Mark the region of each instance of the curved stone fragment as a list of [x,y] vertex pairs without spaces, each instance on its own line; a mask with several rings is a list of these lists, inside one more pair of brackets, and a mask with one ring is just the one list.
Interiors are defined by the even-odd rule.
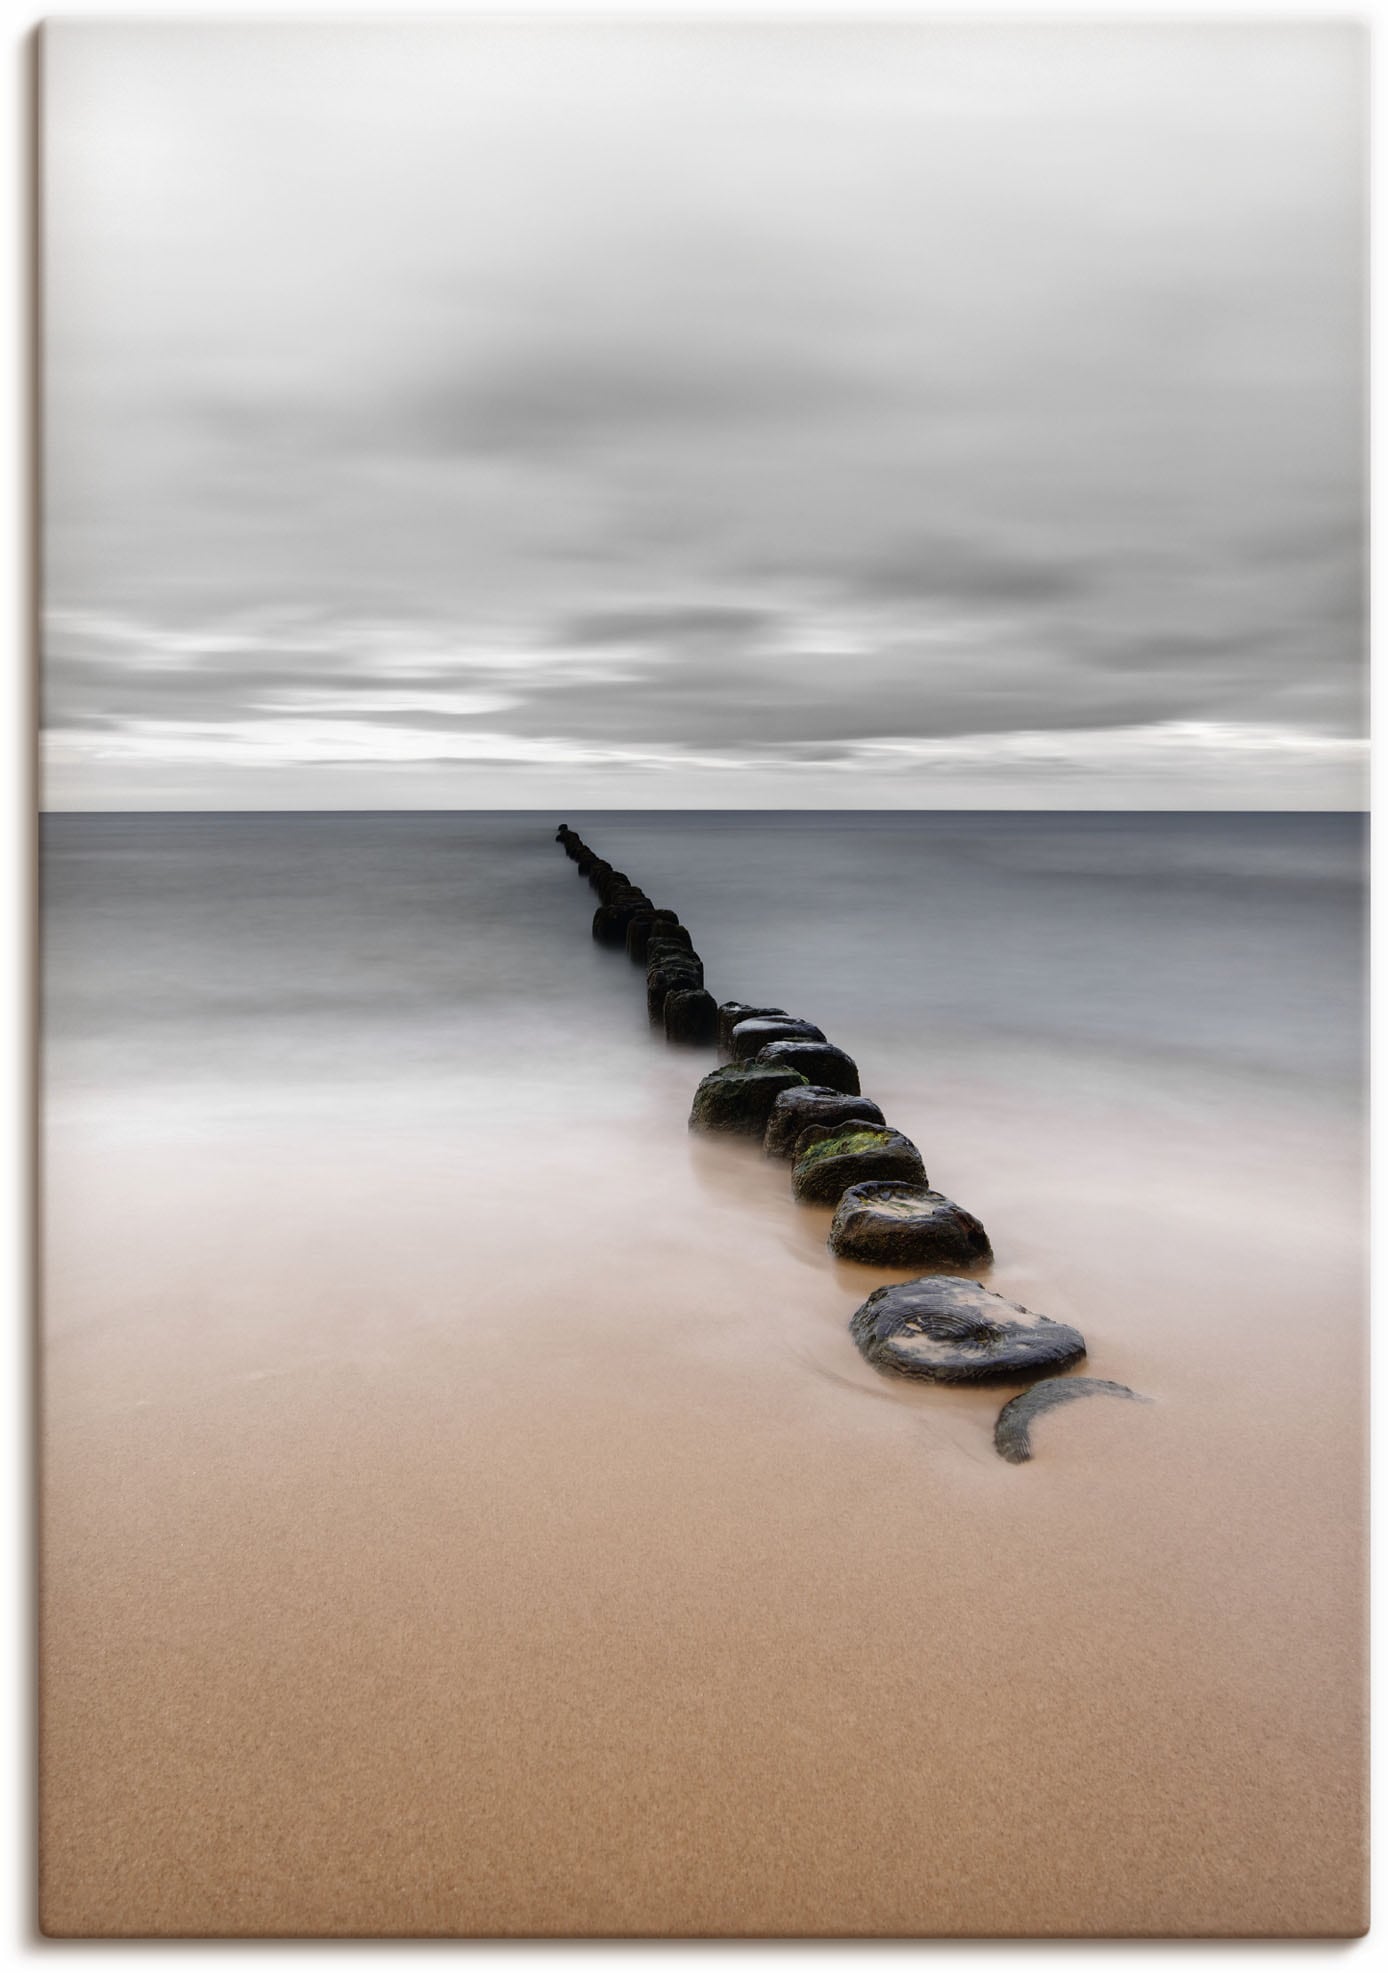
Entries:
[[889,1126],[852,1122],[830,1128],[812,1126],[800,1134],[791,1172],[794,1195],[804,1203],[835,1206],[848,1188],[871,1179],[892,1179],[923,1187],[928,1183],[922,1157],[913,1142]]
[[711,1044],[716,1038],[717,1014],[716,1002],[706,990],[701,988],[678,988],[665,995],[663,1015],[666,1038],[673,1043]]
[[863,1356],[877,1368],[931,1381],[961,1384],[1029,1380],[1063,1371],[1081,1360],[1085,1353],[1084,1337],[1068,1325],[1040,1316],[971,1280],[943,1274],[931,1274],[903,1284],[885,1286],[873,1292],[851,1318],[851,1332]]
[[884,1267],[969,1268],[990,1262],[993,1254],[982,1223],[939,1192],[906,1183],[878,1180],[853,1185],[841,1195],[828,1236],[828,1245],[839,1258]]
[[1012,1463],[1025,1463],[1033,1457],[1029,1433],[1034,1420],[1049,1410],[1079,1398],[1092,1395],[1106,1395],[1149,1404],[1152,1399],[1116,1382],[1086,1377],[1054,1377],[1043,1380],[1002,1406],[994,1430],[994,1446],[1001,1457]]
[[874,1101],[862,1095],[847,1095],[822,1085],[812,1084],[809,1088],[788,1090],[778,1099],[768,1122],[765,1147],[768,1156],[785,1159],[793,1157],[799,1136],[810,1126],[834,1127],[852,1119],[880,1125],[884,1123],[882,1111]]
[[744,1018],[731,1028],[729,1044],[734,1060],[748,1060],[756,1056],[765,1045],[778,1040],[805,1040],[823,1043],[827,1040],[821,1029],[807,1021],[788,1016],[761,1016]]
[[774,1102],[781,1093],[804,1082],[794,1070],[756,1063],[726,1064],[705,1076],[696,1090],[689,1120],[690,1130],[761,1135]]
[[784,1062],[804,1073],[812,1084],[827,1087],[848,1096],[860,1095],[861,1087],[857,1065],[845,1051],[828,1042],[802,1038],[780,1038],[767,1043],[757,1053],[756,1059]]

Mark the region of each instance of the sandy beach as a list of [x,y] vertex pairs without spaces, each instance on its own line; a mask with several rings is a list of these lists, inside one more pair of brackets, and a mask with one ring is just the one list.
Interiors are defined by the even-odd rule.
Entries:
[[[998,1254],[991,1285],[1084,1331],[1089,1374],[1133,1385],[1154,1404],[1078,1403],[1039,1424],[1033,1463],[1008,1467],[990,1445],[1001,1392],[916,1387],[875,1374],[852,1348],[847,1318],[886,1273],[831,1261],[825,1211],[794,1206],[784,1165],[685,1130],[692,1086],[712,1058],[668,1048],[647,1032],[638,972],[588,938],[592,896],[542,834],[525,907],[533,952],[510,1003],[474,978],[446,1052],[426,1036],[408,1078],[342,1052],[337,1075],[265,1036],[197,1051],[208,1013],[160,1040],[119,1018],[137,983],[118,950],[103,973],[61,922],[50,937],[42,1433],[42,1925],[53,1935],[1345,1935],[1364,1927],[1364,1338],[1361,1119],[1315,1070],[1301,1084],[1192,1045],[1137,1066],[1131,1051],[918,1020],[916,1044],[878,1008],[947,1006],[947,982],[894,965],[878,993],[856,964],[794,995],[859,1059],[864,1086],[922,1147],[932,1181],[984,1219]],[[717,996],[774,990],[806,918],[780,851],[637,831],[608,841],[698,927]],[[1311,882],[1229,923],[1209,978],[1307,968],[1308,992],[1275,1014],[1289,1069],[1344,982]],[[1068,1007],[1045,946],[1070,876],[1032,876],[1036,963],[1018,998]],[[373,967],[411,963],[353,920],[317,984],[373,993]],[[491,918],[467,901],[436,913],[442,950],[481,950]],[[63,1000],[84,965],[87,990],[110,994],[99,1058]],[[929,954],[934,846],[907,921]],[[1099,929],[1086,959],[1096,1001],[1111,1010]],[[230,905],[222,937],[244,951],[244,905]],[[967,871],[987,924],[988,868]],[[1163,865],[1172,915],[1192,909]]]

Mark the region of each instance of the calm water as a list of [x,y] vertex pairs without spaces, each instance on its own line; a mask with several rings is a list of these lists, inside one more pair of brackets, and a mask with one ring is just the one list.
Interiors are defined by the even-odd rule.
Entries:
[[[815,1019],[843,1045],[880,1065],[971,1061],[981,1075],[1095,1077],[1117,1068],[1156,1094],[1183,1082],[1204,1099],[1247,1078],[1340,1106],[1358,1102],[1364,1038],[1364,821],[1353,815],[573,814],[563,818],[693,929],[714,995],[781,1004]],[[550,1073],[594,1087],[639,1076],[649,1055],[638,972],[588,938],[593,895],[552,840],[556,817],[525,814],[326,814],[49,816],[43,828],[45,1008],[50,1073],[57,1085],[91,1079],[186,1085],[400,1082],[518,1088]]]

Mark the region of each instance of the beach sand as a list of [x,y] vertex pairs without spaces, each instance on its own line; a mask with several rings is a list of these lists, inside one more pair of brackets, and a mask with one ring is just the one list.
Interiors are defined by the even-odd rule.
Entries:
[[1089,1400],[1041,1420],[1029,1466],[996,1458],[991,1425],[1010,1389],[954,1391],[884,1379],[855,1354],[847,1318],[884,1272],[834,1263],[823,1244],[830,1214],[793,1205],[785,1166],[685,1131],[691,1088],[711,1057],[667,1048],[638,1031],[639,975],[592,948],[634,1065],[628,1102],[575,1119],[573,1087],[517,1070],[512,1105],[450,1073],[430,1091],[270,1083],[199,1093],[57,1086],[48,1100],[43,1383],[41,1924],[52,1935],[1344,1935],[1365,1925],[1363,1197],[1355,1134],[1258,1086],[1206,1116],[1176,1076],[1164,1096],[1093,1078],[981,1090],[970,1066],[859,1052],[865,1084],[922,1146],[933,1181],[985,1219],[999,1254],[992,1285],[1086,1332],[1089,1372],[1151,1395],[1149,1407]]
[[[1222,1210],[1161,1224],[1162,1172],[1087,1173],[1083,1209],[1066,1208],[1075,1168],[1057,1156],[986,1188],[1036,1257],[994,1284],[1089,1330],[1089,1370],[1152,1394],[1153,1407],[1086,1402],[1040,1423],[1031,1466],[999,1462],[988,1438],[1002,1393],[898,1388],[861,1365],[845,1335],[862,1276],[820,1252],[827,1214],[791,1207],[783,1168],[683,1133],[688,1064],[669,1062],[669,1115],[590,1132],[583,1160],[535,1157],[532,1131],[488,1125],[484,1157],[408,1126],[363,1145],[288,1126],[188,1144],[114,1119],[69,1151],[55,1119],[44,1501],[43,1925],[54,1933],[1344,1933],[1362,1926],[1362,1356],[1329,1205],[1312,1252],[1281,1213],[1278,1147],[1259,1146],[1265,1236],[1256,1270],[1232,1259]],[[985,1135],[954,1134],[951,1164],[969,1198],[993,1165]],[[1121,1353],[1103,1316],[1122,1304]]]

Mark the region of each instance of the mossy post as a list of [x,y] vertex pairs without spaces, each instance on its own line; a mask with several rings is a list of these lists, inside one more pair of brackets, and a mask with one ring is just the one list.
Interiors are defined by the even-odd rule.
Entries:
[[870,1180],[849,1187],[840,1197],[828,1237],[828,1245],[839,1258],[869,1265],[894,1268],[972,1269],[989,1264],[993,1257],[987,1234],[979,1220],[940,1193],[924,1187],[888,1180]]
[[882,1125],[885,1121],[881,1109],[873,1100],[861,1095],[847,1095],[833,1089],[813,1084],[806,1088],[787,1091],[779,1098],[768,1123],[764,1147],[768,1157],[788,1159],[793,1156],[800,1136],[812,1127],[832,1128],[851,1121]]
[[792,1169],[792,1187],[796,1198],[804,1203],[835,1206],[849,1187],[872,1179],[895,1180],[926,1187],[927,1178],[920,1152],[908,1138],[890,1127],[850,1122],[835,1128],[812,1127],[801,1135]]
[[[788,1037],[767,1042],[757,1053],[756,1059],[782,1062],[801,1071],[813,1085],[830,1088],[847,1096],[858,1096],[861,1092],[859,1073],[855,1062],[845,1051],[829,1043],[805,1038]],[[755,1024],[745,1022],[744,1029]]]
[[727,1064],[705,1076],[696,1090],[688,1124],[692,1131],[761,1136],[775,1101],[784,1090],[802,1085],[804,1080],[796,1071],[758,1063]]

